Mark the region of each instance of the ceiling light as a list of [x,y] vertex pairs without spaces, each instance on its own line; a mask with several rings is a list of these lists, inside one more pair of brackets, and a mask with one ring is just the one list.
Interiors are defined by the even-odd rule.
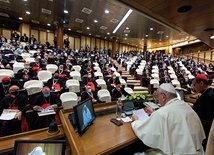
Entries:
[[104,39],[107,39],[107,37],[104,37]]
[[144,40],[143,38],[142,40]]
[[134,10],[130,9],[129,10],[120,22],[114,30],[113,33],[117,33],[116,32],[124,22],[132,12]]
[[214,29],[214,28],[208,28],[203,31],[213,31]]
[[19,20],[23,20],[23,18],[21,17],[19,17]]
[[51,26],[52,25],[48,23],[47,26]]
[[86,27],[86,29],[90,29],[90,27]]
[[30,14],[30,12],[28,11],[26,11],[26,14]]
[[108,35],[110,35],[109,31],[107,34]]
[[183,6],[177,9],[177,12],[182,13],[184,13],[190,11],[192,8],[192,6],[188,5],[184,6]]
[[211,38],[209,39],[214,39],[214,35],[213,35],[209,37]]
[[125,34],[125,36],[128,36],[128,34]]
[[168,38],[168,36],[165,37]]
[[150,28],[151,32],[153,29],[154,28]]
[[127,38],[124,39],[127,40]]
[[145,37],[148,37],[148,35],[145,35]]
[[63,10],[65,11],[63,12],[67,14],[69,12],[67,10]]
[[130,27],[126,27],[127,31],[129,28]]
[[98,23],[98,20],[94,20],[95,23]]
[[25,2],[28,0],[23,0]]
[[91,33],[88,34],[91,35]]
[[68,28],[69,31],[71,31],[71,28]]
[[109,10],[105,10],[105,13],[108,14],[109,12]]

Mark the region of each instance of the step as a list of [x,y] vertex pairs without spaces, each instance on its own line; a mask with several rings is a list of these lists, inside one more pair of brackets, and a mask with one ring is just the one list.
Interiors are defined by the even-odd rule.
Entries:
[[148,94],[148,91],[137,91],[133,90],[134,93],[137,93]]
[[133,80],[127,79],[127,83],[139,83],[140,85],[140,80]]
[[140,86],[136,86],[135,85],[134,90],[144,90],[148,91],[148,89],[149,88]]
[[133,83],[127,82],[127,86],[128,85],[140,86],[140,83]]

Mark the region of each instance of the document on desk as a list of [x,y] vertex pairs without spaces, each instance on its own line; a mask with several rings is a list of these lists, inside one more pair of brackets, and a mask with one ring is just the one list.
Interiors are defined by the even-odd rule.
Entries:
[[15,116],[19,110],[8,109],[4,109],[0,117],[0,120],[12,120]]
[[145,109],[140,109],[138,110],[133,110],[133,115],[134,115],[138,116],[139,120],[143,122],[143,123],[149,119],[149,118],[148,114],[143,110]]

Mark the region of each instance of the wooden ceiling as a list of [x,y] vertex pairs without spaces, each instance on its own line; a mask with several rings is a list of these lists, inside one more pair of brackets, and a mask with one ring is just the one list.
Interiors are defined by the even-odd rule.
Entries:
[[[142,48],[145,44],[149,47],[160,47],[180,42],[186,40],[192,40],[198,38],[208,45],[214,48],[214,40],[211,40],[209,36],[214,35],[214,30],[208,31],[203,31],[208,28],[214,28],[214,0],[178,0],[118,0],[26,0],[0,0],[0,19],[9,19],[13,21],[29,23],[35,27],[40,27],[51,30],[55,30],[57,26],[56,26],[61,20],[65,20],[70,23],[63,26],[66,34],[75,35],[84,35],[102,38],[103,39],[111,40],[114,35],[118,38],[118,42]],[[131,14],[121,26],[116,33],[112,33],[129,9],[134,9]],[[189,5],[193,7],[189,12],[183,13],[177,12],[178,7]],[[42,12],[42,9],[46,9],[50,11],[49,14]],[[89,14],[82,12],[84,8],[91,13]],[[3,13],[8,14],[9,17],[2,17]],[[68,15],[63,12],[64,9],[68,10]],[[76,22],[78,19],[83,20],[82,23]],[[108,14],[104,12],[106,9],[110,10]],[[17,18],[23,17],[22,22]],[[26,14],[26,11],[30,11],[30,15]],[[34,21],[39,22],[39,24],[35,24]],[[130,32],[126,33],[128,27]],[[48,22],[52,26],[47,26]],[[95,18],[98,22],[94,22]],[[153,27],[153,31],[149,29]]]

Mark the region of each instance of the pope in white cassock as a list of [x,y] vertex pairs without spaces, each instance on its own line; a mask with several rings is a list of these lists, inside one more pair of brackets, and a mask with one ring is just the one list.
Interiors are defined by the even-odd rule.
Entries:
[[169,155],[203,155],[204,153],[203,148],[201,144],[205,136],[201,122],[197,115],[188,104],[181,100],[177,99],[176,92],[175,88],[169,83],[163,83],[157,90],[157,97],[161,106],[161,108],[156,111],[152,112],[150,117],[144,124],[139,120],[137,116],[132,116],[134,122],[132,122],[132,128],[139,139],[143,141],[144,144],[152,148],[151,150],[142,153],[148,155],[152,154]]

